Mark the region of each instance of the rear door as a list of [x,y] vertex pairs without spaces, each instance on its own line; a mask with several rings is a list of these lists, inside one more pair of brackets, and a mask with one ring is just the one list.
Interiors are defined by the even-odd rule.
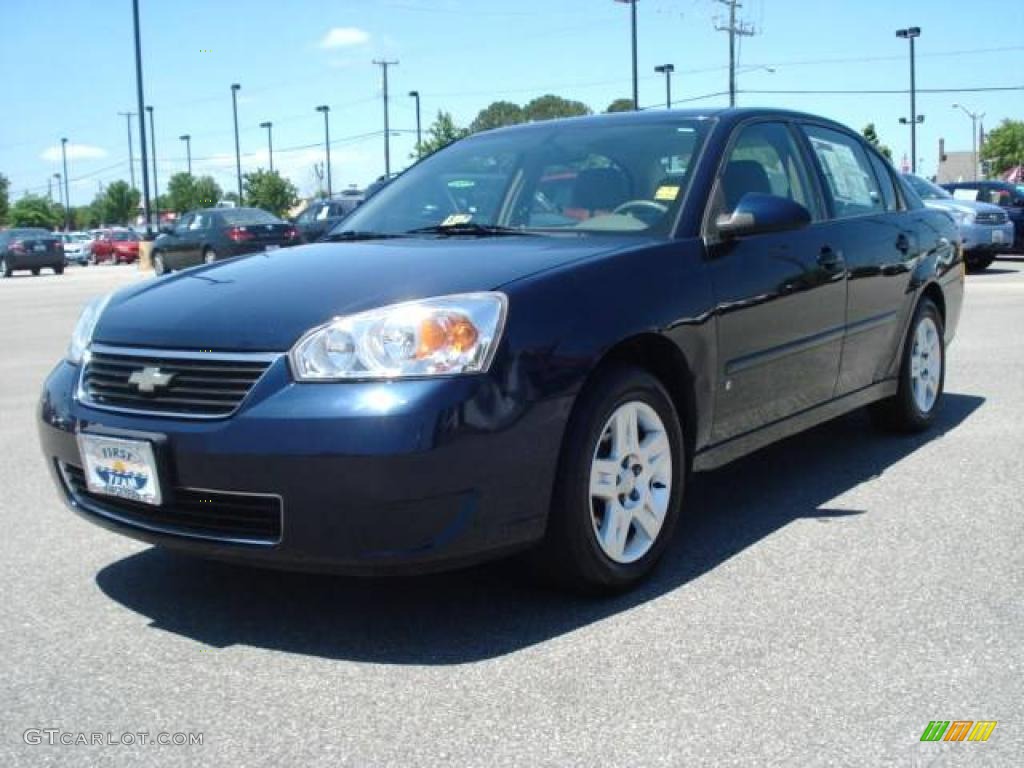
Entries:
[[922,251],[913,212],[905,211],[888,166],[856,136],[827,127],[805,123],[802,128],[825,184],[827,203],[845,259],[849,282],[845,333],[837,394],[846,394],[874,383],[884,374],[901,329],[901,312],[905,307],[911,271]]
[[161,247],[164,252],[166,264],[173,269],[181,269],[190,265],[187,261],[187,240],[190,224],[195,214],[185,214],[177,222],[172,233],[168,235]]
[[[705,224],[710,271],[718,309],[719,383],[715,400],[713,440],[719,442],[828,401],[832,397],[838,374],[846,305],[846,282],[840,243],[836,242],[834,227],[824,216],[819,191],[791,126],[784,122],[751,122],[737,129],[720,171]],[[798,202],[811,212],[814,224],[801,230],[756,235],[721,241],[713,226],[718,216],[732,211],[745,193],[771,194]]]

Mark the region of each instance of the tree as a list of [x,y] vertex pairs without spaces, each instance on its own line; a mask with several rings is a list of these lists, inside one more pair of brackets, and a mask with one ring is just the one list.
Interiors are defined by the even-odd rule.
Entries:
[[869,144],[875,147],[887,160],[892,161],[892,151],[888,146],[882,145],[877,134],[876,128],[874,123],[870,123],[863,129],[862,134]]
[[232,203],[237,206],[241,205],[241,201],[237,193],[233,191],[230,191],[223,194],[221,199],[225,202]]
[[296,187],[276,171],[259,170],[243,175],[243,189],[245,198],[250,205],[264,209],[280,217],[285,216],[288,210],[295,206],[299,197]]
[[569,100],[552,94],[548,94],[531,100],[523,109],[524,115],[527,121],[540,121],[558,118],[580,116],[592,114],[590,108],[581,102]]
[[170,209],[180,214],[193,210],[215,206],[221,198],[222,190],[211,176],[196,177],[183,172],[175,174],[169,179],[167,189],[167,202]]
[[469,127],[469,131],[473,133],[521,123],[525,121],[523,108],[516,104],[506,101],[497,101],[480,111]]
[[223,191],[212,176],[207,175],[195,178],[193,186],[194,198],[194,203],[196,208],[212,207],[216,206],[222,197]]
[[634,111],[634,106],[632,98],[620,98],[613,101],[606,110],[607,113],[627,112]]
[[73,206],[71,212],[71,225],[74,230],[83,230],[98,227],[103,223],[100,216],[93,205]]
[[422,144],[422,155],[426,156],[443,148],[467,135],[467,130],[456,126],[451,114],[443,111],[439,111],[436,119],[428,128],[427,135]]
[[4,175],[0,173],[0,227],[6,223],[9,212],[9,179]]
[[990,172],[994,175],[1000,175],[1013,168],[1024,163],[1024,121],[1006,119],[999,126],[988,133],[982,146],[980,153],[982,159],[988,162]]
[[42,196],[26,194],[11,206],[8,214],[9,222],[14,227],[38,227],[48,229],[53,229],[63,223],[63,208]]
[[132,187],[124,180],[113,182],[107,186],[104,192],[94,201],[93,206],[100,217],[105,223],[125,225],[132,223],[137,216],[140,198],[140,192]]

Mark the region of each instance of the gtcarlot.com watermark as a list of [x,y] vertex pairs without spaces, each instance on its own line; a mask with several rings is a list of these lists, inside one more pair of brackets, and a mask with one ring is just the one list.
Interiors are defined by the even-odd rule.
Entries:
[[23,732],[23,742],[30,745],[69,746],[133,746],[137,745],[178,746],[202,746],[204,741],[204,732],[158,732],[140,731],[134,732],[126,731],[118,733],[110,731],[102,732],[67,731],[57,728],[30,728]]

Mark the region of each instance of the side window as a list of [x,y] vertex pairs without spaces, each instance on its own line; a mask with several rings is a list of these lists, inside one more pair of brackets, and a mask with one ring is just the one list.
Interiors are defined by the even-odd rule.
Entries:
[[201,214],[196,214],[193,219],[190,223],[188,227],[189,230],[197,230],[202,229],[206,227],[206,218]]
[[190,214],[182,217],[179,221],[175,229],[178,233],[183,233],[190,229],[192,221],[193,221],[194,215]]
[[806,169],[791,132],[784,123],[755,123],[741,129],[722,171],[716,192],[712,221],[720,214],[733,211],[745,194],[752,193],[768,194],[790,199],[814,212],[815,208]]
[[887,211],[895,211],[899,210],[899,199],[896,193],[893,180],[892,175],[887,166],[875,153],[869,151],[868,155],[878,181],[880,185],[884,204]]
[[834,205],[834,213],[837,218],[847,218],[885,211],[882,194],[866,153],[858,140],[841,132],[817,126],[802,126],[808,138],[818,160]]

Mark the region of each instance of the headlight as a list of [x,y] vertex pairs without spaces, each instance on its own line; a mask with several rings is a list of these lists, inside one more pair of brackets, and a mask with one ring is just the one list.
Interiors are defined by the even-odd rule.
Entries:
[[408,378],[486,372],[492,362],[503,330],[507,308],[507,296],[493,292],[454,295],[403,303],[335,319],[303,336],[289,354],[293,374],[298,381],[329,381]]
[[92,336],[98,321],[112,295],[106,295],[92,300],[82,312],[76,325],[65,357],[69,362],[77,365],[82,362],[83,355],[92,340]]
[[958,226],[969,226],[975,224],[975,214],[967,211],[954,211],[953,214],[954,219]]

